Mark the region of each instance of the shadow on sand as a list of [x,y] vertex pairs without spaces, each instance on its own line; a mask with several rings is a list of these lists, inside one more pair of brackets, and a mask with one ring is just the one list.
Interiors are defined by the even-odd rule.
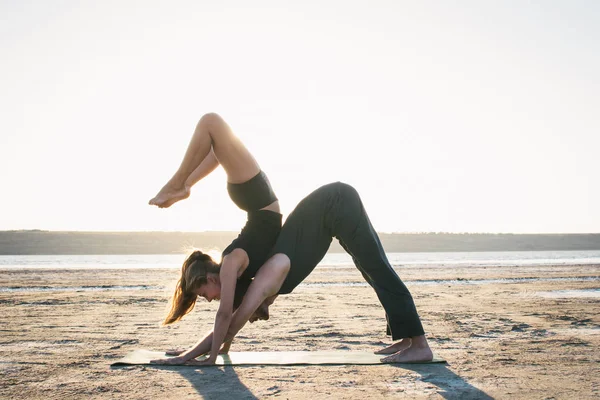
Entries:
[[249,388],[241,382],[233,366],[224,366],[222,367],[198,368],[183,368],[177,371],[182,377],[188,380],[201,398],[206,399],[230,399],[259,400]]
[[[243,368],[242,366],[204,367],[185,367],[152,365],[151,368],[174,371],[178,373],[191,384],[197,395],[204,399],[216,399],[231,398],[249,400],[255,400],[259,398],[245,385],[241,382],[236,371],[237,368]],[[471,385],[464,379],[450,370],[446,364],[386,364],[393,367],[416,372],[421,375],[418,380],[434,385],[439,389],[438,394],[446,399],[475,400],[493,400],[493,398],[481,390]]]
[[447,364],[390,364],[395,367],[413,371],[421,375],[419,380],[435,385],[439,388],[438,394],[446,399],[467,400],[471,399],[484,400],[494,399],[481,390],[469,384],[466,380],[450,370]]
[[[250,389],[241,382],[233,366],[193,367],[188,366],[184,367],[180,366],[148,365],[144,367],[160,370],[176,372],[181,376],[189,381],[196,393],[190,393],[187,395],[197,395],[203,399],[228,399],[226,398],[249,400],[258,400],[258,397],[254,395]],[[132,366],[121,365],[117,366],[111,366],[111,369],[116,369],[129,368]]]

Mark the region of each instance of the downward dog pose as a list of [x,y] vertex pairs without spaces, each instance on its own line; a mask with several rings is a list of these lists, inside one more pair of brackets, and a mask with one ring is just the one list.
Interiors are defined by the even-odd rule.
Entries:
[[[207,350],[203,350],[202,355],[210,351],[210,360],[214,360],[219,352],[227,352],[232,341],[225,339],[226,332],[230,329],[234,308],[238,306],[242,297],[235,299],[237,278],[248,268],[258,268],[266,261],[281,229],[282,217],[277,199],[265,174],[249,151],[234,134],[226,122],[218,114],[206,114],[199,121],[180,167],[169,181],[149,203],[162,208],[169,207],[176,202],[189,197],[192,186],[222,164],[227,176],[227,189],[232,200],[240,208],[248,213],[247,223],[237,238],[224,250],[221,265],[215,263],[210,256],[199,251],[193,252],[183,263],[181,275],[176,287],[169,313],[163,324],[175,322],[192,309],[199,295],[209,300],[221,299],[215,321],[213,346]],[[174,351],[185,359],[197,357],[197,345],[186,351]],[[208,273],[198,272],[198,266],[204,263],[209,266]],[[246,291],[247,287],[237,287],[240,294]]]
[[[248,268],[241,274],[239,282],[254,278],[244,296],[241,304],[234,314],[225,339],[231,340],[248,320],[264,319],[264,315],[256,314],[256,310],[266,311],[277,295],[290,293],[307,277],[326,254],[333,237],[337,238],[342,246],[350,255],[365,279],[374,289],[386,312],[387,330],[396,343],[376,353],[391,355],[381,360],[385,362],[426,362],[432,359],[433,355],[429,347],[411,294],[390,265],[379,239],[367,216],[358,193],[349,185],[338,182],[320,187],[302,200],[286,220],[269,259],[263,266]],[[196,355],[207,353],[211,348],[215,348],[215,341],[219,338],[208,335],[198,346]],[[194,269],[208,275],[215,274],[208,265]],[[188,359],[168,359],[156,362],[171,364],[184,362]],[[201,286],[193,292],[202,295],[203,286]],[[243,294],[244,286],[238,287],[239,297]],[[215,362],[206,360],[205,364]]]

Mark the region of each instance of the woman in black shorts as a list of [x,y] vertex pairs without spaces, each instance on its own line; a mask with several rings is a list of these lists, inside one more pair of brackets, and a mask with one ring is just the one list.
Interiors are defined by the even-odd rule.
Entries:
[[[411,294],[390,265],[376,232],[371,224],[358,194],[354,188],[344,183],[336,182],[317,189],[300,202],[286,220],[268,261],[262,266],[247,268],[239,280],[253,279],[246,292],[242,285],[238,285],[238,297],[244,298],[233,316],[226,339],[232,339],[248,320],[262,319],[254,313],[258,310],[267,308],[279,294],[289,294],[307,277],[326,254],[333,237],[337,238],[342,246],[350,255],[365,279],[374,289],[386,312],[388,333],[397,342],[377,353],[390,355],[382,360],[386,362],[428,362],[434,357],[429,347]],[[215,343],[210,334],[198,345],[195,356],[205,354]],[[182,360],[165,360],[160,363],[177,363]],[[206,359],[205,363],[213,362]]]
[[[195,250],[183,263],[181,276],[177,283],[169,314],[164,321],[165,325],[179,320],[194,307],[197,297],[201,296],[209,300],[221,299],[214,326],[215,345],[209,349],[211,359],[215,359],[219,351],[227,351],[231,341],[224,341],[235,309],[243,297],[235,298],[236,288],[240,294],[247,290],[243,280],[238,286],[236,282],[246,269],[258,269],[267,259],[281,229],[282,217],[277,199],[266,176],[254,158],[224,120],[217,114],[211,113],[203,116],[198,123],[181,165],[171,179],[149,203],[162,208],[169,207],[176,202],[189,197],[192,186],[222,164],[227,176],[227,190],[234,203],[243,210],[247,211],[247,222],[239,235],[223,252],[222,262],[218,264],[210,256]],[[197,345],[186,351],[172,351],[183,360],[193,358]]]

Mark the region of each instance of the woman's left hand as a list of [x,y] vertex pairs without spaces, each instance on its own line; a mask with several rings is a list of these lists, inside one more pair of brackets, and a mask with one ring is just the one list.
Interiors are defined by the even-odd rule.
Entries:
[[166,365],[180,365],[184,364],[189,361],[188,359],[181,357],[169,357],[171,358],[159,359],[152,360],[151,359],[150,364]]
[[210,357],[200,361],[198,360],[194,360],[193,365],[213,365],[215,364],[216,358],[210,358]]

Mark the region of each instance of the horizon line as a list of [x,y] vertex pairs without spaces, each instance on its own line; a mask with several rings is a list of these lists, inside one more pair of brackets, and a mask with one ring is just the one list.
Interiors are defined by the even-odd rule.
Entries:
[[[26,233],[31,233],[35,232],[44,233],[108,233],[112,234],[117,233],[127,234],[142,233],[212,233],[238,234],[239,231],[226,230],[222,231],[218,230],[196,231],[166,230],[58,230],[36,229],[9,229],[5,230],[0,230],[0,233],[17,233],[21,232]],[[395,231],[391,232],[377,231],[378,234],[396,234],[400,235],[411,234],[421,234],[425,235],[438,234],[469,235],[467,234],[478,235],[600,235],[600,232],[523,232],[519,233],[511,232],[502,232],[452,231]]]

